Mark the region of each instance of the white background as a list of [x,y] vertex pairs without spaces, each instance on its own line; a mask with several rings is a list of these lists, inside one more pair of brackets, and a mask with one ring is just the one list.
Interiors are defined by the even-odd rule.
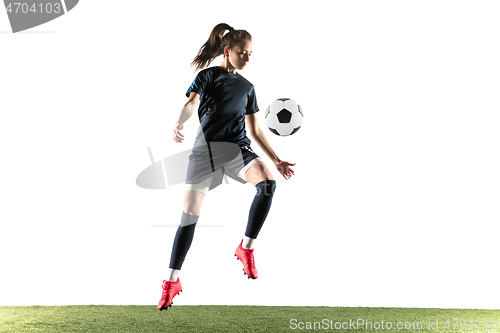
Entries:
[[[223,22],[252,33],[254,54],[248,67],[240,73],[254,84],[261,111],[277,98],[288,97],[298,102],[306,112],[302,129],[292,137],[281,138],[266,132],[279,157],[296,163],[296,174],[289,182],[279,178],[273,206],[256,245],[255,256],[260,275],[256,281],[246,280],[233,253],[243,235],[254,188],[233,182],[209,193],[181,277],[184,289],[175,304],[208,304],[500,308],[498,284],[499,223],[500,63],[500,4],[495,1],[272,1],[236,2],[98,1],[81,1],[72,11],[52,22],[12,35],[6,12],[1,11],[0,138],[1,149],[0,178],[0,305],[125,304],[157,304],[166,275],[173,238],[181,215],[182,185],[164,191],[140,189],[135,183],[136,176],[151,163],[146,147],[151,147],[156,160],[191,148],[199,122],[194,117],[186,123],[187,142],[176,145],[171,139],[171,128],[195,74],[189,64],[216,24]],[[264,112],[258,114],[264,128]]]

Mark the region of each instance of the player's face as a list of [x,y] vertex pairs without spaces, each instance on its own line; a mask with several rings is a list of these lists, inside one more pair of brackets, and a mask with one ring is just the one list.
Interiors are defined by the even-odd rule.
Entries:
[[235,68],[241,70],[246,66],[250,59],[252,52],[252,42],[247,39],[242,39],[237,45],[230,49],[228,49],[228,59],[231,65]]

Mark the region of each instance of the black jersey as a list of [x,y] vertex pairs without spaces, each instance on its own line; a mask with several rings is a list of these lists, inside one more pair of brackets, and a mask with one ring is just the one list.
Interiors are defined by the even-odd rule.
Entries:
[[214,66],[200,71],[189,88],[186,94],[189,98],[190,92],[197,92],[200,96],[200,102],[198,113],[200,124],[200,130],[196,139],[195,147],[204,145],[208,142],[226,142],[233,143],[241,147],[250,145],[250,139],[246,136],[245,123],[245,116],[259,111],[254,90],[254,86],[246,79],[237,73],[231,73],[217,66]]

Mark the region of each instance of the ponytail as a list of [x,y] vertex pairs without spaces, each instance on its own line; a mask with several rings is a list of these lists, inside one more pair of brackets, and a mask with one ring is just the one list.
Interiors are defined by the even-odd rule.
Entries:
[[[236,30],[227,24],[221,23],[214,27],[208,39],[200,49],[197,55],[191,63],[191,67],[195,66],[195,71],[200,70],[208,66],[215,58],[224,53],[224,48],[227,47],[232,48],[242,40],[247,39],[252,40],[251,34],[244,30]],[[227,29],[230,32],[225,35],[224,34]]]

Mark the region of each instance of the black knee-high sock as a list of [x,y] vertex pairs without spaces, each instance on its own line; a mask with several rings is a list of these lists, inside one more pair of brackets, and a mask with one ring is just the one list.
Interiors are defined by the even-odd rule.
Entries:
[[187,253],[191,245],[194,235],[195,227],[199,216],[186,214],[184,211],[181,218],[181,222],[178,228],[175,236],[171,254],[170,263],[169,267],[173,269],[178,269],[180,270],[185,259]]
[[272,200],[276,187],[276,181],[272,180],[266,180],[259,182],[256,186],[257,192],[255,196],[250,209],[248,222],[245,234],[245,236],[256,239],[265,220],[267,216],[271,206]]

